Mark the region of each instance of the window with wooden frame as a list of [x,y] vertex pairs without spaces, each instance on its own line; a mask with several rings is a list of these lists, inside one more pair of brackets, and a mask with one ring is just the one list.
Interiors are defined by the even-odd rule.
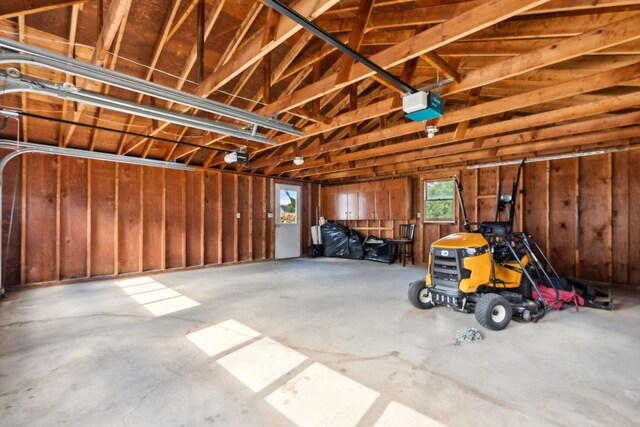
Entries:
[[423,222],[428,223],[456,223],[456,218],[455,197],[456,192],[454,179],[449,179],[441,180],[424,180],[424,207]]

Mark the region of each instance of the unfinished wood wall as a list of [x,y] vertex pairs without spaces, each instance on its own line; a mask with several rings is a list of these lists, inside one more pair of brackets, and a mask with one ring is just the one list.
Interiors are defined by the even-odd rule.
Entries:
[[[516,228],[532,235],[561,274],[599,282],[640,285],[640,150],[595,156],[526,164],[521,181],[521,193],[518,198]],[[352,227],[360,227],[361,235],[371,234],[391,238],[401,223],[412,222],[417,224],[415,240],[416,262],[426,263],[430,244],[441,237],[463,230],[461,221],[455,225],[425,224],[415,216],[422,208],[422,180],[444,178],[457,174],[464,186],[464,197],[470,221],[489,221],[495,214],[495,199],[498,182],[502,182],[502,192],[509,192],[517,172],[517,165],[484,169],[435,172],[412,176],[414,197],[413,218],[384,221],[338,221]]]
[[[107,276],[228,263],[272,259],[274,255],[275,229],[273,219],[267,217],[267,212],[273,211],[272,198],[276,179],[220,172],[188,172],[43,155],[27,154],[11,161],[4,171],[3,200],[3,227],[4,285],[13,286],[80,278]],[[310,244],[310,232],[319,198],[319,185],[301,182],[301,255]]]

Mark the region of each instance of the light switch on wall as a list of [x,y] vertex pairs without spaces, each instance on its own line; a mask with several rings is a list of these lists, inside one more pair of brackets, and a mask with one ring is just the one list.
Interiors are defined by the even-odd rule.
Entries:
[[238,211],[237,213],[237,218],[240,219],[241,217],[241,215]]
[[272,212],[268,212],[267,214],[267,218],[273,218],[274,216]]
[[418,212],[417,211],[416,218],[420,219],[421,218],[421,214],[422,213]]

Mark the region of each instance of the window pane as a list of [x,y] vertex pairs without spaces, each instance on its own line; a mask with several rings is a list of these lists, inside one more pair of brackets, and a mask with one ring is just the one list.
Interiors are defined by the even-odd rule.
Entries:
[[298,195],[297,191],[293,190],[280,190],[279,201],[279,222],[282,223],[294,224],[297,223],[297,201]]
[[427,219],[453,220],[454,216],[453,217],[454,208],[453,200],[427,200],[426,205]]
[[427,183],[427,199],[453,199],[454,195],[454,181],[433,181]]

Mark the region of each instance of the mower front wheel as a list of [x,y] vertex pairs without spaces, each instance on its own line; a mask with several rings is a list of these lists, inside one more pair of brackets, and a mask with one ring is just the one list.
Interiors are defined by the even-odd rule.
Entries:
[[431,294],[427,286],[425,280],[419,280],[410,284],[408,292],[408,298],[412,305],[417,308],[422,309],[430,309],[434,307]]
[[482,296],[475,307],[475,317],[480,324],[488,329],[496,331],[504,329],[510,322],[512,315],[512,309],[511,305],[507,299],[500,295],[495,293],[487,293]]

